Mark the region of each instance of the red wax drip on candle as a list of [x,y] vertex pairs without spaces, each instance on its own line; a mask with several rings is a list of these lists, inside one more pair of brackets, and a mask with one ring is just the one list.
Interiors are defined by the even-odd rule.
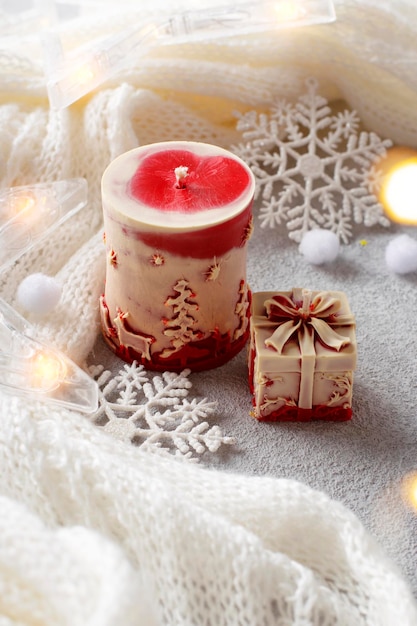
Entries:
[[[186,150],[178,150],[173,149],[157,152],[149,155],[142,160],[128,185],[128,193],[136,200],[150,207],[169,212],[194,213],[224,206],[237,200],[249,186],[250,182],[249,174],[238,161],[231,158],[220,156],[200,156]],[[186,180],[178,181],[176,173],[181,163],[181,168],[187,168]]]
[[182,257],[207,258],[223,255],[233,248],[245,245],[244,232],[248,225],[252,212],[252,201],[244,211],[224,223],[187,232],[177,232],[174,237],[173,232],[147,232],[123,226],[122,229],[125,236],[140,240],[150,247],[172,253]]

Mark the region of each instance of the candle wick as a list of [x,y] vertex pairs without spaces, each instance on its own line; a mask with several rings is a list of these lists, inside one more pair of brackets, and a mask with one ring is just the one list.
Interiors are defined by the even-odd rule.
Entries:
[[176,188],[181,189],[185,189],[186,187],[185,179],[188,175],[188,167],[186,166],[180,166],[176,168],[175,167],[174,171],[176,178]]

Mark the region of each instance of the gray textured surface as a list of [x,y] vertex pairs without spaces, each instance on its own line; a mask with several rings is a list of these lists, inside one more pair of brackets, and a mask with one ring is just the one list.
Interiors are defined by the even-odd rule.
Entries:
[[[192,395],[218,401],[218,410],[212,421],[221,425],[223,432],[236,438],[235,446],[224,446],[215,454],[206,453],[201,460],[207,466],[240,473],[292,478],[301,481],[343,503],[355,513],[408,579],[417,598],[417,512],[402,498],[402,484],[406,476],[417,471],[417,275],[398,276],[390,273],[385,264],[384,254],[387,243],[400,231],[417,238],[417,228],[366,229],[359,227],[351,244],[343,246],[337,261],[330,266],[312,266],[298,253],[298,246],[289,240],[285,230],[261,230],[257,225],[249,247],[248,277],[252,290],[287,290],[297,286],[313,289],[337,289],[345,291],[356,318],[359,356],[354,385],[353,420],[345,423],[259,423],[249,416],[251,400],[247,384],[247,372],[244,351],[224,367],[190,377],[193,383]],[[99,338],[94,359],[107,367],[119,368],[121,362],[108,351]],[[369,242],[364,246],[359,243],[362,237]]]

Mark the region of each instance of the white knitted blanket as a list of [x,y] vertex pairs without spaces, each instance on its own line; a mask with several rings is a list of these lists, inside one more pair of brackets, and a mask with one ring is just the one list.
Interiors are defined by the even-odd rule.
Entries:
[[[0,625],[108,626],[156,624],[179,625],[416,626],[417,610],[408,585],[352,513],[323,494],[294,481],[220,472],[147,453],[109,437],[79,414],[0,392]],[[104,267],[101,226],[100,179],[105,166],[119,154],[140,144],[173,139],[201,140],[228,147],[237,139],[233,111],[265,107],[278,95],[292,100],[302,92],[307,76],[317,76],[323,96],[344,99],[356,109],[367,127],[399,144],[417,146],[416,4],[414,0],[336,1],[336,24],[158,47],[144,56],[138,52],[124,71],[72,107],[54,112],[48,105],[39,54],[32,51],[33,37],[5,40],[0,62],[0,180],[3,187],[84,176],[90,185],[88,206],[0,276],[0,295],[17,309],[16,288],[25,276],[36,271],[59,277],[65,288],[55,312],[35,324],[37,336],[60,349],[82,366],[98,335],[98,298],[103,289]],[[63,40],[78,46],[97,34],[110,33],[144,17],[150,10],[145,1],[126,3],[122,11],[114,12],[111,3],[102,2],[92,18],[88,14],[61,27]],[[183,1],[169,4],[173,11],[201,4]],[[153,11],[168,10],[167,2],[153,0]]]

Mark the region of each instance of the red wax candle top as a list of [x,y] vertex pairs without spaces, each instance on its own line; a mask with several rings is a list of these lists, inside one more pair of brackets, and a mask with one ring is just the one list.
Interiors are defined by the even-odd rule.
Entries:
[[123,154],[112,162],[103,175],[102,186],[103,208],[111,208],[134,224],[147,230],[150,226],[165,230],[187,230],[219,224],[233,218],[248,209],[253,197],[255,183],[253,175],[248,166],[231,153],[221,148],[207,144],[195,142],[163,142],[142,147]]
[[223,156],[200,156],[188,150],[168,149],[149,155],[141,161],[129,184],[129,192],[133,198],[146,205],[168,212],[193,213],[227,205],[239,198],[250,183],[249,174],[237,160]]

